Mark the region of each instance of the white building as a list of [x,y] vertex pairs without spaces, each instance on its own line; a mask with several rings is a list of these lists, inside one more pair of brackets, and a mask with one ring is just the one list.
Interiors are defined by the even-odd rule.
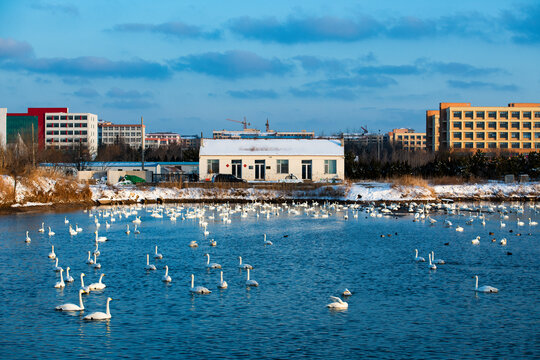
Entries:
[[165,144],[168,144],[179,143],[181,138],[181,135],[176,133],[168,132],[159,132],[155,133],[150,133],[146,135],[150,138],[165,140],[167,141],[161,143]]
[[6,135],[7,137],[6,128],[7,108],[0,108],[0,148],[5,148],[6,146]]
[[140,124],[123,124],[101,123],[99,125],[101,134],[100,139],[100,144],[109,145],[124,143],[133,148],[140,148],[142,145],[142,139],[145,135],[145,126]]
[[47,147],[53,147],[59,149],[77,149],[80,144],[88,148],[91,156],[94,157],[97,155],[98,145],[98,116],[90,113],[45,113],[45,143]]
[[289,174],[294,174],[297,178],[305,180],[322,181],[338,178],[344,180],[344,147],[341,140],[315,139],[201,139],[199,167],[199,180],[211,180],[213,174],[219,173],[226,174],[232,174],[240,178],[250,181],[276,181],[284,178]]

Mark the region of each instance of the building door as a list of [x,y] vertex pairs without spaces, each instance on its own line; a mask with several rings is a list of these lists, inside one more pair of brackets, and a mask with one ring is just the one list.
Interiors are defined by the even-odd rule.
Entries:
[[312,180],[312,161],[310,160],[302,160],[302,179],[305,180]]
[[236,176],[238,178],[242,178],[242,161],[240,160],[232,160],[232,175]]
[[265,160],[255,160],[255,180],[264,180],[265,178]]

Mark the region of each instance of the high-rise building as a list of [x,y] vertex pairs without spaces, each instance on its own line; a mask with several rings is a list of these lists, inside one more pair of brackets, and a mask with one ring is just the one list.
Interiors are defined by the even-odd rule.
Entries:
[[426,134],[428,151],[475,151],[479,150],[486,151],[506,151],[518,153],[536,151],[540,150],[540,103],[511,103],[506,107],[474,107],[467,103],[440,103],[439,110],[430,110],[426,112]]
[[86,147],[93,158],[97,155],[98,145],[98,116],[90,113],[71,113],[67,112],[47,112],[45,115],[45,143],[47,147],[62,149],[76,149],[80,146]]
[[145,131],[145,125],[137,124],[113,124],[109,122],[98,122],[98,141],[99,145],[110,145],[122,143],[126,144],[133,148],[141,148],[142,144],[142,138],[146,136]]
[[39,146],[39,148],[43,148],[45,144],[45,114],[54,112],[63,113],[67,113],[69,108],[28,108],[27,113],[7,113],[6,120],[6,141],[8,145],[16,142],[19,136],[26,142],[35,141]]

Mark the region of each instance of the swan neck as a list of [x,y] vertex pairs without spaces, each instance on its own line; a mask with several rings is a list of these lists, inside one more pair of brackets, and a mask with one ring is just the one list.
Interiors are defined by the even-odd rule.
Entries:
[[84,308],[82,297],[82,293],[83,292],[79,291],[79,305],[81,309],[85,309]]
[[63,270],[60,271],[61,278],[60,282],[63,282]]
[[191,288],[194,288],[194,276],[192,273],[191,278]]
[[106,309],[106,313],[109,317],[110,315],[110,309],[109,305],[110,301],[110,297],[108,300],[107,298]]
[[81,281],[81,287],[84,288],[84,282],[83,277],[84,277],[82,273],[80,277]]
[[102,283],[102,279],[104,275],[105,274],[101,274],[100,276],[99,283]]
[[478,289],[478,276],[475,276],[476,280],[475,289]]
[[223,271],[221,271],[220,274],[221,282],[223,282]]
[[247,279],[249,282],[250,278],[250,270],[248,267],[247,272]]
[[242,265],[242,257],[239,257],[239,265]]
[[166,270],[165,277],[168,276],[168,266],[166,266]]
[[149,254],[147,254],[147,265],[149,265]]

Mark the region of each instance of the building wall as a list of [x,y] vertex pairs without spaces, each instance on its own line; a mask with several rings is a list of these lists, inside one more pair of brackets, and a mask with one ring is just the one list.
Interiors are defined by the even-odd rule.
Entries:
[[7,112],[7,108],[0,108],[0,148],[5,148],[6,144],[6,128]]
[[[255,181],[255,160],[265,160],[266,172],[264,181],[276,181],[284,178],[289,174],[294,174],[298,179],[302,179],[302,160],[312,160],[312,181],[329,180],[335,178],[344,179],[344,156],[300,156],[296,155],[292,156],[235,156],[205,155],[200,157],[199,168],[199,176],[200,180],[211,180],[213,174],[208,172],[208,160],[219,160],[219,173],[224,174],[232,174],[232,160],[241,160],[242,175],[241,178],[250,181]],[[336,160],[336,174],[325,174],[325,160]],[[289,160],[289,168],[287,173],[277,173],[277,160]]]
[[6,144],[12,144],[16,143],[19,135],[20,135],[24,142],[29,143],[32,141],[32,137],[33,135],[35,143],[39,143],[38,134],[38,130],[39,120],[37,116],[28,115],[12,114],[7,114],[6,119]]
[[97,115],[88,113],[45,113],[45,142],[47,147],[52,147],[60,149],[77,149],[80,144],[86,146],[91,156],[94,157],[97,155],[98,147],[98,119]]
[[394,146],[397,146],[405,150],[413,151],[418,150],[426,150],[426,133],[417,133],[412,129],[401,128],[403,129],[394,129],[388,133],[390,140]]

